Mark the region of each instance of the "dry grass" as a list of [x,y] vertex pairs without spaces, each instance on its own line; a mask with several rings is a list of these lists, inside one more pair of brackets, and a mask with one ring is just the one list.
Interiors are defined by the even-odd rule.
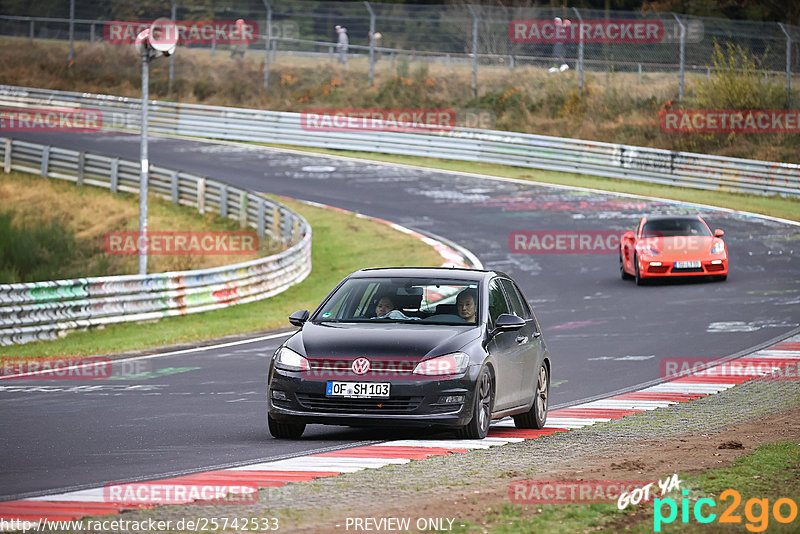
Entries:
[[[111,232],[138,232],[138,197],[127,193],[115,194],[90,186],[79,188],[72,184],[58,180],[48,180],[21,173],[0,174],[0,196],[4,210],[14,210],[13,222],[17,225],[31,226],[55,220],[62,226],[71,229],[83,254],[71,264],[63,266],[64,277],[100,276],[137,273],[137,256],[107,254],[104,248],[104,236]],[[223,232],[240,230],[237,222],[220,218],[214,214],[199,215],[194,208],[176,206],[151,195],[148,206],[148,226],[151,231],[210,231]],[[282,245],[264,238],[260,243],[258,254],[240,255],[150,255],[148,259],[148,272],[158,272],[208,268],[250,260],[279,251]]]
[[[800,151],[800,136],[792,134],[670,134],[661,131],[658,112],[678,99],[678,73],[644,72],[641,77],[635,72],[586,73],[584,92],[578,90],[575,70],[553,74],[538,66],[519,65],[515,68],[480,65],[478,76],[478,96],[471,94],[472,66],[466,62],[422,62],[384,56],[377,62],[374,87],[368,85],[368,65],[366,57],[352,58],[347,70],[324,56],[316,57],[279,55],[271,64],[270,89],[263,92],[264,51],[251,47],[243,60],[231,60],[228,51],[220,48],[213,58],[208,49],[181,48],[175,58],[175,76],[171,93],[168,82],[169,61],[162,58],[151,63],[151,97],[183,102],[289,111],[299,111],[308,107],[429,107],[454,109],[458,115],[467,110],[485,110],[494,114],[497,129],[766,160],[797,162]],[[136,97],[140,95],[140,64],[130,45],[76,43],[76,56],[72,65],[66,64],[66,43],[9,38],[0,39],[4,52],[0,60],[0,83],[121,95]],[[705,73],[686,74],[686,106],[690,108],[694,85],[705,79]],[[782,85],[783,81],[773,78],[775,84]]]

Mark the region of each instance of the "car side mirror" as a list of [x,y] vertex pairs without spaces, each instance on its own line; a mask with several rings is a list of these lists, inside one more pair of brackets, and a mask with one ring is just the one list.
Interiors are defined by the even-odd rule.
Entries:
[[626,231],[622,236],[622,240],[627,240],[632,241],[635,239],[635,235],[633,231]]
[[309,314],[309,310],[300,310],[293,313],[289,316],[289,322],[295,326],[302,327],[304,323],[308,320]]
[[721,237],[724,235],[724,231],[720,229],[715,229],[714,232],[715,237]]
[[523,319],[517,316],[509,314],[500,314],[496,321],[495,328],[492,333],[497,333],[501,331],[511,331],[518,330],[526,325],[526,321]]

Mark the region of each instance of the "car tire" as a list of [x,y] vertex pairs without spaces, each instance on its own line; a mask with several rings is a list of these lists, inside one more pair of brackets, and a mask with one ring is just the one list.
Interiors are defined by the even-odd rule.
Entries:
[[520,429],[540,429],[544,428],[546,422],[547,416],[549,397],[550,379],[548,370],[546,365],[542,362],[537,379],[536,395],[531,409],[527,412],[513,417],[516,427]]
[[619,260],[619,264],[621,279],[624,280],[630,280],[634,278],[634,277],[626,272],[624,268],[623,259],[621,254],[620,253]]
[[645,284],[645,280],[640,276],[640,271],[639,266],[638,259],[637,255],[634,255],[633,264],[634,262],[635,274],[635,282],[637,286],[641,286]]
[[473,414],[470,422],[466,425],[458,429],[456,433],[458,438],[465,439],[484,439],[488,433],[494,401],[494,389],[492,375],[487,368],[483,367],[477,381],[473,403]]
[[727,275],[719,275],[715,277],[716,280],[720,282],[727,280]]
[[270,433],[274,438],[283,439],[299,439],[302,435],[305,429],[306,425],[305,423],[279,422],[274,419],[268,414],[268,425]]

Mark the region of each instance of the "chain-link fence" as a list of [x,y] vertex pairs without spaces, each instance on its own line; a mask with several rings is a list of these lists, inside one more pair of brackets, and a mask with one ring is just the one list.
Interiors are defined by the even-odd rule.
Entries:
[[[0,16],[0,35],[37,39],[70,40],[70,60],[74,52],[74,41],[102,41],[107,21],[122,20],[150,21],[162,16],[181,21],[230,21],[241,18],[255,23],[253,42],[245,47],[248,58],[257,54],[265,64],[264,88],[268,88],[270,64],[285,57],[313,66],[315,62],[335,63],[361,71],[372,81],[377,69],[397,69],[401,63],[419,61],[472,69],[472,88],[477,94],[483,69],[539,69],[557,75],[568,71],[575,72],[575,83],[583,88],[585,75],[624,73],[639,81],[648,74],[666,77],[682,98],[687,76],[710,76],[715,67],[713,59],[715,45],[736,44],[748,53],[765,76],[780,76],[786,83],[787,107],[790,103],[792,78],[800,69],[800,27],[775,23],[765,23],[648,12],[612,11],[569,8],[511,8],[453,3],[448,5],[415,5],[369,2],[340,2],[297,0],[270,0],[220,3],[215,1],[212,6],[199,6],[172,0],[157,2],[62,0],[45,4],[5,1],[5,13]],[[185,46],[235,54],[237,45],[213,32],[210,38]]]

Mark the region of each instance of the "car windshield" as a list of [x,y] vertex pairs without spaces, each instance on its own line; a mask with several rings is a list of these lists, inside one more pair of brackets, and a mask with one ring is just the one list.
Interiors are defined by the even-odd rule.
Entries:
[[697,219],[679,218],[674,219],[660,219],[648,221],[643,228],[642,237],[648,238],[653,237],[688,236],[711,236],[711,233],[704,223]]
[[312,319],[313,322],[356,322],[373,323],[436,324],[459,325],[476,324],[479,309],[478,283],[470,281],[427,278],[399,278],[377,277],[373,278],[351,278],[339,287]]

